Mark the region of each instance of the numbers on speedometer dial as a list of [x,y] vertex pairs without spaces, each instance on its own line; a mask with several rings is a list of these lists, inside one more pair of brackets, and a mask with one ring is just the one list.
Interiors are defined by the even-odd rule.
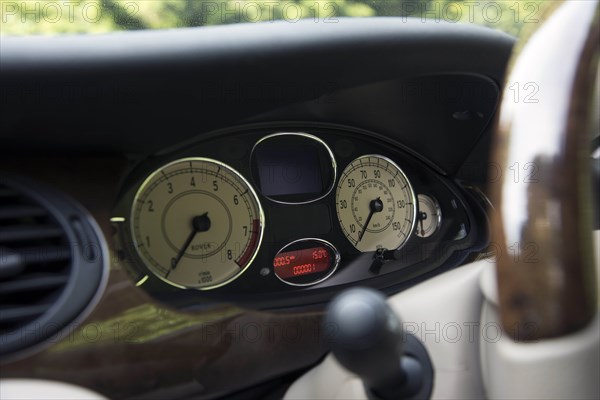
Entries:
[[384,157],[376,155],[367,155],[359,158],[350,163],[343,172],[339,181],[336,194],[336,209],[340,224],[345,235],[358,251],[362,252],[375,251],[380,248],[391,250],[400,248],[406,241],[414,230],[416,215],[416,200],[414,192],[405,174],[394,162]]
[[148,268],[158,277],[169,284],[183,288],[210,289],[227,284],[245,271],[257,254],[263,234],[264,216],[255,192],[241,175],[227,165],[213,160],[201,158],[188,158],[173,162],[152,173],[141,186],[136,195],[132,209],[131,227],[136,251]]

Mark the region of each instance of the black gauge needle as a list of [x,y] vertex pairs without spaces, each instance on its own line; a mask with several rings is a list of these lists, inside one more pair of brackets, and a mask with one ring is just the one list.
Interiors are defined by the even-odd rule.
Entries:
[[426,218],[427,220],[427,214],[424,212],[420,212],[419,218],[419,222],[421,229],[421,235],[424,236],[425,234],[424,228],[423,226],[423,222]]
[[357,243],[361,241],[374,214],[382,211],[383,209],[383,204],[379,197],[376,199],[371,201],[369,207],[370,205],[370,211],[365,224],[363,225],[363,229],[359,234],[358,242]]
[[171,271],[175,270],[178,264],[185,253],[187,249],[198,233],[207,231],[210,229],[211,223],[210,219],[208,217],[208,213],[203,214],[192,219],[192,230],[176,257],[171,260],[171,268],[168,272],[166,276],[167,278]]

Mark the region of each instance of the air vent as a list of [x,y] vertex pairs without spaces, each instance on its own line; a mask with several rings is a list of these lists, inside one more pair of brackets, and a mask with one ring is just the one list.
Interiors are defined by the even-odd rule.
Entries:
[[66,328],[90,305],[105,280],[104,247],[95,224],[83,209],[62,194],[41,185],[0,178],[0,357],[5,357],[33,347],[50,339],[59,340],[61,331]]

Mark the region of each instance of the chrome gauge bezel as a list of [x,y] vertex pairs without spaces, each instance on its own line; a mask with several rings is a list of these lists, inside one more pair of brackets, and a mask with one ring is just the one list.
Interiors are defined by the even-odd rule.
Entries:
[[278,204],[289,205],[299,205],[315,203],[327,197],[333,191],[336,186],[337,180],[337,163],[333,152],[326,142],[314,135],[303,132],[279,132],[267,135],[258,140],[254,145],[250,153],[250,160],[254,160],[254,154],[257,147],[266,141],[277,137],[288,136],[292,137],[296,136],[312,140],[325,149],[330,161],[331,173],[331,177],[329,185],[325,191],[320,195],[318,197],[303,201],[287,201],[279,200],[261,193],[268,200]]
[[[135,254],[143,264],[146,270],[163,282],[171,286],[181,289],[207,291],[219,288],[227,285],[234,281],[244,274],[253,263],[257,256],[261,247],[264,234],[265,224],[265,215],[258,196],[250,182],[240,173],[235,169],[227,164],[211,158],[203,157],[185,157],[168,162],[155,169],[145,178],[136,191],[129,209],[129,222],[128,227]],[[183,285],[172,281],[162,276],[156,271],[154,266],[148,265],[148,261],[144,255],[140,253],[135,224],[136,204],[143,193],[147,190],[149,185],[155,180],[156,176],[162,174],[167,169],[177,164],[185,163],[187,162],[194,162],[209,163],[224,169],[243,184],[248,191],[248,194],[256,206],[259,222],[258,239],[255,247],[245,266],[239,270],[236,274],[229,278],[216,284],[199,287]]]
[[429,238],[433,236],[440,229],[442,222],[442,212],[439,203],[436,198],[430,195],[420,193],[417,196],[419,207],[419,211],[421,211],[421,198],[426,198],[432,204],[437,216],[436,220],[437,220],[435,228],[432,232],[425,236],[419,235],[418,231],[418,227],[417,225],[416,236],[423,238]]
[[356,247],[356,245],[349,237],[349,235],[340,218],[340,211],[337,204],[339,198],[340,186],[344,180],[344,178],[349,167],[358,162],[364,159],[376,158],[384,161],[394,169],[397,171],[397,175],[401,175],[402,179],[406,182],[406,186],[412,207],[412,217],[410,227],[406,233],[404,239],[400,245],[392,249],[386,249],[389,250],[398,250],[405,246],[414,233],[417,220],[417,210],[418,206],[416,193],[407,175],[399,165],[388,157],[377,154],[365,154],[354,159],[347,164],[338,180],[335,197],[336,201],[336,215],[343,234],[351,245],[358,251],[363,252],[369,252],[367,251],[363,251]]

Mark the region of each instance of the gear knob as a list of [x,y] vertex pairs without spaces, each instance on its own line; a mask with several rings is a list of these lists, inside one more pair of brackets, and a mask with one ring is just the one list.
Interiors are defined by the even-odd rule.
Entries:
[[[325,319],[325,328],[332,352],[340,364],[361,378],[372,398],[381,399],[397,399],[418,397],[427,398],[432,388],[423,387],[431,381],[427,379],[428,371],[432,375],[431,366],[425,349],[414,337],[404,334],[400,319],[392,310],[381,293],[371,289],[361,288],[353,288],[343,292],[335,298],[328,307]],[[414,347],[419,347],[418,358],[411,354]],[[424,353],[426,360],[424,364],[419,358],[423,358]],[[405,349],[407,344],[412,349]]]

